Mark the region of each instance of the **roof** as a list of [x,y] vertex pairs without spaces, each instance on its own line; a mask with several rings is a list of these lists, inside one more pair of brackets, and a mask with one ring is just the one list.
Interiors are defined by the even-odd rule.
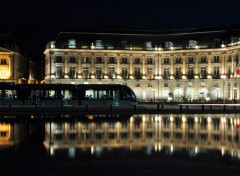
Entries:
[[231,26],[227,26],[208,28],[201,28],[179,29],[168,30],[152,31],[121,31],[117,30],[111,31],[89,32],[60,32],[57,37],[55,43],[56,48],[64,48],[68,45],[68,40],[72,39],[76,40],[78,47],[85,46],[89,46],[97,40],[101,40],[104,46],[104,47],[111,46],[115,48],[113,49],[118,49],[121,41],[127,41],[128,46],[132,45],[134,46],[138,46],[142,47],[144,43],[150,41],[154,45],[163,46],[166,41],[174,42],[174,46],[179,46],[183,47],[188,45],[189,40],[193,40],[197,41],[199,45],[206,45],[209,47],[213,47],[215,39],[219,39],[219,43],[231,43],[231,37],[240,37],[240,25],[233,25]]

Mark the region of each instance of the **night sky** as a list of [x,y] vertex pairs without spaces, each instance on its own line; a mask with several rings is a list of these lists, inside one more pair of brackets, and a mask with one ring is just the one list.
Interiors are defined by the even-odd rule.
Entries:
[[12,0],[1,2],[1,14],[0,33],[11,33],[16,39],[18,44],[22,50],[35,57],[43,56],[43,52],[47,43],[52,40],[55,40],[59,32],[70,31],[92,31],[96,32],[100,30],[118,29],[126,31],[129,30],[155,30],[181,28],[210,27],[219,26],[224,26],[234,24],[240,24],[240,1],[234,0],[223,1],[217,0],[201,0],[197,1],[191,0],[168,0],[164,1],[160,0],[100,0],[88,0],[84,1],[80,0],[67,0],[63,2],[59,0],[44,0],[38,1]]

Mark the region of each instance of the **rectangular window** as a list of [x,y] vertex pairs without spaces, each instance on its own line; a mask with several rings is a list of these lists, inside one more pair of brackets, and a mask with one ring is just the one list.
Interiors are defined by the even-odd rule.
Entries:
[[147,78],[149,79],[153,79],[153,68],[151,67],[147,67]]
[[188,71],[187,75],[188,79],[191,78],[195,77],[194,76],[194,67],[188,67]]
[[163,60],[163,64],[169,64],[169,58],[164,58]]
[[63,78],[63,71],[62,66],[56,66],[56,78]]
[[115,64],[115,58],[113,57],[109,57],[109,64]]
[[218,56],[214,56],[213,62],[217,63],[220,62],[220,57]]
[[213,74],[214,78],[219,78],[220,77],[219,70],[219,66],[214,66],[214,76]]
[[193,63],[194,61],[194,60],[193,56],[189,56],[188,59],[188,63]]
[[96,67],[96,78],[102,78],[102,67]]
[[110,68],[109,66],[109,78],[115,78],[115,67],[111,66]]
[[141,76],[140,67],[135,67],[134,70],[134,74],[136,79],[141,79]]
[[4,58],[2,59],[1,60],[1,65],[6,65],[7,63],[6,59]]
[[206,78],[207,77],[206,66],[201,66],[200,69],[200,78]]
[[128,68],[126,67],[122,67],[122,71],[121,74],[122,78],[127,78],[128,76]]
[[176,64],[181,64],[182,62],[182,61],[181,57],[177,57],[176,60]]
[[135,58],[135,64],[141,64],[141,59],[139,58]]
[[82,63],[86,63],[84,64],[89,63],[90,63],[90,61],[89,57],[85,57],[85,55],[82,60]]
[[122,57],[121,59],[121,63],[124,64],[128,64],[128,59],[126,57]]
[[151,58],[147,58],[147,64],[153,64],[153,59]]
[[76,63],[76,59],[75,56],[70,56],[69,62],[72,63]]
[[58,55],[59,56],[56,56],[55,62],[58,63],[62,63],[63,61],[62,60],[62,56]]
[[164,68],[163,72],[163,76],[165,79],[169,79],[170,75],[169,70],[169,68]]
[[102,61],[102,57],[96,57],[96,63],[98,64],[102,64],[103,62]]
[[89,67],[83,67],[83,78],[89,78]]
[[69,78],[76,78],[76,67],[71,66],[69,69],[70,69],[69,72]]
[[202,63],[206,63],[207,61],[207,60],[206,56],[201,56],[201,58],[200,62]]
[[181,78],[181,67],[176,67],[176,78]]

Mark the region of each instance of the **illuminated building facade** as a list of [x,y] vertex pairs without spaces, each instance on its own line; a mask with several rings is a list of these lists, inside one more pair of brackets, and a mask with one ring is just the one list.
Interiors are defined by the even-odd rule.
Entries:
[[213,101],[220,100],[231,101],[240,99],[239,90],[239,77],[237,73],[239,59],[240,39],[240,28],[235,26],[209,29],[196,29],[152,32],[147,34],[137,33],[83,33],[65,32],[59,33],[56,40],[49,42],[44,52],[45,56],[45,83],[56,83],[89,84],[93,83],[106,84],[124,84],[133,89],[140,101]]
[[140,147],[146,147],[150,148],[154,151],[161,151],[163,147],[167,147],[171,153],[176,149],[180,147],[190,149],[195,155],[202,150],[211,149],[215,149],[221,151],[223,154],[227,152],[232,155],[239,157],[240,152],[239,147],[239,133],[240,127],[239,115],[232,114],[228,115],[219,114],[203,115],[189,114],[191,115],[135,115],[128,119],[119,121],[104,121],[92,119],[88,121],[56,122],[49,122],[45,124],[45,139],[44,144],[50,151],[53,156],[54,150],[66,148],[72,150],[91,148],[92,153],[101,151],[105,148],[112,148],[121,147],[133,150]]
[[20,53],[18,48],[15,44],[10,34],[0,34],[0,82],[5,83],[26,83],[28,79],[28,59]]

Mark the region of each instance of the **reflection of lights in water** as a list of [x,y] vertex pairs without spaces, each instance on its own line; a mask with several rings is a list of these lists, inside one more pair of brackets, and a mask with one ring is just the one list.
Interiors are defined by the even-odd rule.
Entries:
[[199,153],[198,152],[198,148],[199,147],[195,146],[195,154]]
[[97,156],[101,156],[102,152],[102,148],[100,147],[96,147],[95,151]]
[[161,143],[157,143],[159,144],[155,143],[155,151],[161,151],[162,149]]
[[92,144],[91,149],[91,153],[93,156],[94,152],[94,146]]
[[75,148],[70,147],[68,151],[69,157],[74,158],[76,153],[76,152]]
[[172,143],[170,147],[170,152],[173,153],[174,149]]
[[147,146],[146,150],[146,154],[149,155],[151,155],[152,151],[152,146]]
[[221,151],[222,157],[225,153],[225,151],[223,147],[222,146]]
[[53,147],[50,147],[50,154],[52,157],[55,153],[55,151]]

